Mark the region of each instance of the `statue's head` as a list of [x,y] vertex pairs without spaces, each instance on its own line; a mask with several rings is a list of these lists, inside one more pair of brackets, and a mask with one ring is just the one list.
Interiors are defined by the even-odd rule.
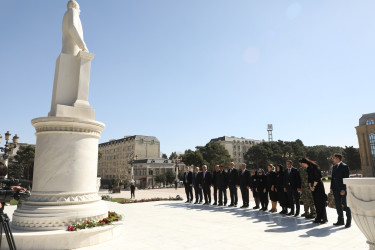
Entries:
[[70,9],[75,9],[80,12],[80,7],[78,3],[74,0],[70,0],[67,4],[67,8]]

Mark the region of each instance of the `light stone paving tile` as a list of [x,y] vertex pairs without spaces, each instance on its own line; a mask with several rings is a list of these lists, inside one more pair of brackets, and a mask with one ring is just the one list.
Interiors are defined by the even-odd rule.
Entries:
[[365,238],[354,223],[351,229],[338,228],[331,225],[336,221],[337,215],[335,209],[327,209],[329,219],[329,223],[322,225],[316,225],[310,220],[267,213],[250,209],[228,208],[187,204],[180,202],[161,201],[157,202],[130,204],[124,204],[108,203],[111,209],[124,214],[125,224],[123,233],[118,239],[85,249],[216,249],[310,249],[318,248],[323,249],[368,249]]

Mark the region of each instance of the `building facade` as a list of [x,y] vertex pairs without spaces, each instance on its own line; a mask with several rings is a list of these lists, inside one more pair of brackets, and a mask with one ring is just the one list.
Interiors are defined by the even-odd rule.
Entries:
[[166,159],[162,158],[146,158],[144,159],[138,159],[133,162],[133,166],[135,185],[140,188],[150,188],[155,187],[160,184],[155,182],[155,177],[161,174],[165,174],[168,170],[173,172],[174,175],[176,175],[176,164],[171,160]]
[[123,180],[127,179],[130,180],[131,170],[131,162],[138,159],[151,158],[160,158],[160,142],[155,136],[149,136],[135,135],[133,136],[126,136],[123,138],[99,144],[98,176],[107,180],[119,179]]
[[359,126],[356,127],[359,145],[359,149],[361,158],[361,164],[362,172],[363,176],[368,177],[375,177],[375,113],[371,113],[365,114],[359,119]]
[[216,138],[210,140],[210,142],[218,142],[225,147],[229,153],[235,164],[238,165],[244,162],[244,156],[248,150],[248,149],[257,144],[264,142],[263,140],[259,140],[247,139],[242,137],[240,138],[232,136],[231,137],[225,136]]

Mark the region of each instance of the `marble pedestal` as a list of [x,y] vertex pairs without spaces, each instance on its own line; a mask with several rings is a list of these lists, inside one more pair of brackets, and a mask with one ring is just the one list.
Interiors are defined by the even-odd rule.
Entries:
[[89,220],[99,220],[107,216],[108,208],[98,195],[97,186],[97,176],[98,142],[99,136],[105,125],[94,120],[64,117],[45,117],[33,119],[31,124],[35,127],[37,139],[35,156],[33,185],[31,197],[14,212],[12,223],[14,228],[26,230],[66,230],[68,225]]
[[367,239],[367,243],[368,243],[371,250],[375,250],[375,178],[348,178],[343,180],[347,187],[347,199],[348,205],[351,209],[354,220],[360,229]]

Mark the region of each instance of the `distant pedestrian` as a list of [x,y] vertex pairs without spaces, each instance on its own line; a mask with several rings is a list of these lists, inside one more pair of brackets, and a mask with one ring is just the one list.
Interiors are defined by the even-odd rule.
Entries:
[[175,190],[177,190],[178,186],[178,182],[179,181],[175,180]]
[[[343,178],[349,178],[349,166],[342,162],[342,154],[333,154],[333,160],[334,164],[332,171],[332,176],[330,189],[330,193],[334,195],[338,217],[338,221],[333,225],[338,226],[345,224],[346,229],[351,226],[351,222],[352,218],[350,209],[347,205],[347,201],[346,199],[347,193],[346,186],[343,182]],[[346,225],[344,221],[343,211],[347,212],[346,213],[347,220]]]
[[130,186],[131,194],[131,198],[135,198],[135,186],[133,182]]

